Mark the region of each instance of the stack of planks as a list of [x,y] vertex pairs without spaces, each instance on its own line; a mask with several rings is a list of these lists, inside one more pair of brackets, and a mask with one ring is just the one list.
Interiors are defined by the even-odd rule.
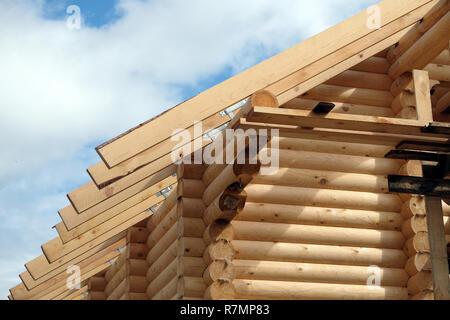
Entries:
[[[149,267],[145,259],[148,249],[145,243],[148,233],[146,228],[147,220],[146,220],[127,230],[127,247],[112,266],[107,271],[104,278],[103,296],[100,292],[94,294],[100,301],[102,297],[108,300],[146,300],[147,298],[145,291],[147,287],[147,282],[145,276]],[[100,285],[98,289],[102,289]]]
[[205,291],[205,286],[202,276],[205,265],[202,257],[205,247],[202,237],[205,227],[202,218],[205,207],[201,199],[204,190],[204,186],[201,177],[205,168],[201,165],[191,165],[179,164],[177,168],[178,183],[176,188],[160,207],[156,213],[148,220],[147,229],[149,234],[146,242],[149,250],[146,260],[149,266],[146,276],[148,284],[146,290],[147,298],[153,300],[186,299],[202,299]]

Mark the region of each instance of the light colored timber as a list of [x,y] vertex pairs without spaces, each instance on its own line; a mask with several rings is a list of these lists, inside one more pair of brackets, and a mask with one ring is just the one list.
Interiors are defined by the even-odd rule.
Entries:
[[51,263],[52,262],[78,249],[81,249],[85,247],[90,247],[102,239],[108,240],[107,239],[131,227],[135,224],[151,216],[152,212],[146,211],[150,206],[151,200],[146,200],[129,209],[83,234],[83,236],[74,239],[64,244],[62,242],[60,238],[58,237],[42,245],[42,250]]
[[222,117],[218,112],[207,118],[202,121],[202,132],[194,131],[193,121],[186,130],[191,136],[193,140],[185,146],[179,146],[179,141],[175,140],[167,139],[123,162],[109,169],[106,164],[102,161],[89,168],[88,172],[97,186],[106,185],[142,169],[145,166],[153,162],[158,165],[154,166],[155,170],[166,167],[172,163],[170,155],[173,151],[179,153],[180,157],[187,156],[182,154],[183,148],[189,146],[195,150],[197,145],[205,146],[206,141],[203,141],[202,135],[226,123],[230,119],[227,117]]
[[279,158],[279,166],[285,168],[292,168],[316,170],[324,170],[347,173],[363,174],[380,175],[397,173],[402,163],[401,161],[390,159],[346,155],[301,151],[280,149],[278,150]]
[[178,213],[175,205],[170,211],[164,218],[157,226],[149,235],[146,242],[147,246],[147,247],[151,248],[157,244],[157,243],[163,236],[178,220]]
[[[20,274],[19,276],[25,285],[28,290],[53,284],[69,276],[66,272],[67,268],[71,264],[67,264],[67,266],[57,268],[41,277],[35,280],[30,273],[31,272],[26,271]],[[79,266],[82,269],[88,267],[98,259],[104,257],[107,259],[113,259],[120,254],[117,249],[126,243],[126,239],[123,237],[117,241],[117,239],[112,239],[114,242],[109,245],[104,247],[105,248],[91,255],[92,256],[81,257],[85,259],[76,262],[75,264]]]
[[372,300],[377,299],[390,300],[404,300],[408,298],[408,292],[406,288],[398,287],[369,287],[366,285],[355,285],[335,284],[296,282],[274,281],[252,280],[233,280],[233,285],[236,291],[238,298],[249,299],[281,299],[294,300],[299,299],[314,300],[316,299],[345,300],[349,299],[354,300]]
[[431,272],[427,271],[422,271],[411,277],[408,282],[408,286],[407,287],[410,294],[413,295],[419,294],[420,292],[433,289],[433,283],[432,276]]
[[[83,273],[81,273],[80,278],[80,282],[82,282],[86,280],[100,272],[107,269],[110,265],[109,261],[95,268],[90,271]],[[53,290],[49,293],[45,295],[38,298],[40,300],[49,300],[54,298],[68,290],[67,288],[67,284],[64,282],[61,287],[55,290]]]
[[405,241],[405,237],[398,231],[363,229],[336,227],[310,226],[274,223],[267,223],[243,221],[231,221],[233,227],[235,239],[242,240],[257,241],[315,244],[351,246],[358,246],[376,248],[380,248],[401,249]]
[[240,181],[245,185],[251,180],[253,176],[259,172],[260,167],[260,163],[255,160],[255,163],[243,164],[238,164],[237,162],[233,164],[229,164],[216,178],[213,182],[209,184],[205,190],[202,198],[205,206],[209,206],[225,189],[234,183]]
[[304,129],[294,125],[285,125],[269,123],[256,122],[252,122],[245,119],[240,119],[239,123],[239,127],[243,129],[249,129],[251,128],[256,130],[263,129],[278,129],[281,137],[300,139],[309,139],[315,142],[324,140],[348,143],[369,144],[381,146],[390,146],[394,147],[404,140],[412,140],[420,142],[432,142],[445,143],[447,139],[440,137],[428,137],[408,135],[404,135],[370,132],[329,129]]
[[403,222],[401,215],[395,212],[387,212],[360,210],[342,209],[319,207],[298,206],[279,204],[272,204],[247,202],[243,210],[235,219],[241,221],[252,221],[294,224],[319,225],[327,226],[385,230],[400,230]]
[[433,291],[429,290],[425,290],[416,295],[412,296],[410,300],[434,300],[434,295]]
[[450,65],[430,64],[423,70],[428,71],[430,79],[434,80],[450,82]]
[[374,56],[367,59],[362,62],[351,68],[351,70],[364,72],[382,74],[386,74],[389,69],[391,65],[388,60],[384,57],[383,57]]
[[419,232],[411,238],[406,241],[404,248],[405,253],[410,257],[414,256],[419,252],[429,252],[430,250],[430,246],[427,232]]
[[[135,225],[135,226],[132,227],[128,229],[128,233],[127,237],[128,243],[145,243],[148,237],[149,233],[145,227],[139,227]],[[147,224],[147,221],[145,221],[141,222],[145,225]]]
[[117,181],[102,189],[98,189],[96,185],[92,182],[85,185],[71,192],[67,195],[74,209],[79,213],[83,213],[88,209],[95,206],[104,210],[97,212],[98,213],[103,211],[154,185],[154,189],[159,189],[155,193],[168,186],[165,178],[169,178],[169,185],[175,182],[175,178],[170,176],[174,174],[176,169],[174,165],[163,167],[158,170],[151,170],[157,164],[153,163],[152,166],[147,166]]
[[[161,190],[168,187],[177,181],[174,177],[171,176],[158,183],[154,184],[151,180],[146,179],[116,195],[112,196],[108,199],[85,211],[79,215],[73,206],[69,206],[59,211],[60,216],[63,221],[65,226],[69,231],[74,228],[86,222],[103,213],[109,218],[137,204],[148,197],[148,195],[152,196]],[[163,200],[164,196],[156,196],[154,203],[155,204]],[[145,190],[150,188],[142,194],[141,195],[142,190]]]
[[431,271],[431,260],[430,253],[426,252],[420,252],[408,259],[408,260],[405,267],[406,272],[411,276],[413,276],[420,272],[425,271]]
[[445,65],[450,65],[450,51],[449,49],[445,49],[441,54],[432,61],[434,64]]
[[359,191],[382,193],[389,193],[389,188],[387,178],[386,176],[378,175],[359,174],[335,172],[331,171],[288,168],[279,168],[275,174],[269,175],[258,174],[251,182],[255,184],[280,185],[298,187],[303,187],[344,190]]
[[147,230],[151,233],[174,207],[176,204],[178,195],[177,188],[176,186],[172,192],[171,192],[169,196],[161,205],[158,209],[156,214],[152,215],[148,220],[147,225]]
[[450,30],[450,14],[448,11],[448,1],[447,4],[447,13],[403,54],[400,58],[393,63],[389,71],[389,76],[393,79],[395,79],[406,71],[409,71],[413,69],[423,69],[446,48],[448,48],[450,37],[448,30]]
[[233,240],[232,244],[235,254],[234,259],[249,260],[274,261],[314,263],[362,266],[367,266],[376,265],[380,267],[395,268],[404,268],[407,258],[402,250],[394,249],[386,249],[339,246],[310,244],[304,244],[238,240]]
[[385,74],[381,74],[366,72],[355,71],[351,70],[347,70],[339,75],[325,82],[325,84],[348,87],[379,90],[390,90],[392,83],[392,79]]
[[[83,215],[85,214],[77,214],[72,208],[68,209],[71,211],[71,217],[69,218],[65,215],[65,222],[59,223],[55,226],[59,236],[64,244],[101,225],[107,221],[124,213],[125,212],[130,212],[130,208],[132,208],[141,202],[146,202],[149,208],[159,203],[164,200],[164,196],[159,196],[150,193],[145,195],[140,193],[135,196],[124,201],[119,204],[88,220]],[[66,226],[66,224],[73,227],[70,231]],[[87,220],[76,226],[75,225],[83,220]]]
[[73,240],[65,245],[64,246],[60,240],[51,242],[51,247],[50,245],[46,257],[51,261],[63,259],[70,260],[82,254],[91,248],[106,241],[110,238],[124,231],[138,223],[148,218],[152,212],[144,211],[138,214],[107,231],[98,236],[94,234],[90,234],[91,240],[86,240],[84,238]]
[[182,194],[183,197],[192,198],[201,198],[205,190],[205,187],[202,181],[203,180],[191,179],[182,179],[178,181],[178,183],[177,190],[179,198]]
[[403,110],[401,109],[404,109],[410,107],[416,107],[416,101],[414,93],[412,93],[407,91],[403,91],[395,97],[391,105],[393,112],[397,114]]
[[[23,283],[15,287],[10,290],[13,295],[15,299],[25,300],[32,299],[36,299],[45,296],[50,295],[52,291],[53,291],[67,284],[67,280],[72,274],[65,270],[64,272],[59,274],[55,277],[51,278],[45,282],[29,290],[25,286]],[[103,256],[97,256],[96,259],[89,264],[84,264],[80,266],[80,273],[89,273],[93,270],[96,270],[96,268],[103,265],[111,260],[113,260],[117,257],[118,253],[114,254],[113,252]]]
[[348,155],[359,156],[373,158],[383,158],[392,148],[389,146],[344,142],[321,140],[316,140],[285,137],[282,136],[278,137],[272,137],[272,140],[278,140],[279,149],[283,149],[297,151],[306,151],[324,153],[330,153]]
[[[249,96],[253,93],[291,74],[293,70],[299,70],[322,58],[331,54],[360,38],[369,37],[375,31],[366,28],[367,12],[363,12],[318,35],[305,41],[222,83],[185,102],[147,123],[97,148],[99,153],[108,165],[112,167],[128,159],[171,136],[171,130],[163,124],[171,123],[173,128],[186,128],[193,124],[194,120],[203,119]],[[422,6],[429,4],[430,0],[401,0],[393,1],[389,0],[379,3],[380,9],[386,14],[382,15],[381,27]],[[299,61],[293,57],[303,56]],[[326,70],[330,66],[325,66],[322,70]],[[235,93],[230,97],[229,92]]]
[[[303,126],[308,128],[313,127],[361,131],[367,131],[384,133],[399,134],[415,136],[426,136],[441,137],[444,135],[427,133],[422,132],[422,128],[429,125],[428,121],[411,120],[390,118],[352,115],[334,114],[329,114],[325,116],[320,116],[312,115],[308,112],[303,110],[285,109],[280,108],[278,109],[255,107],[247,120],[251,121],[287,125]],[[450,124],[442,123],[436,123],[447,128]]]
[[381,90],[365,89],[325,84],[322,84],[302,95],[301,97],[318,100],[323,99],[345,103],[362,104],[381,107],[389,107],[392,103],[393,98],[390,92],[386,90]]
[[430,83],[430,79],[427,72],[422,70],[413,70],[414,88],[416,103],[417,113],[418,119],[433,122],[433,113],[432,108],[430,90],[431,92]]
[[[380,29],[376,34],[376,38],[373,39],[372,46],[368,43],[361,39],[335,53],[338,57],[330,55],[305,68],[295,73],[286,80],[291,88],[278,95],[278,99],[281,105],[292,99],[301,95],[354,66],[359,64],[365,59],[371,55],[380,48],[384,48],[389,47],[397,42],[411,27],[411,23],[425,12],[426,8],[428,4],[414,11],[408,18],[409,21],[402,21],[398,20],[389,26]],[[310,78],[309,75],[314,73],[325,64],[333,65],[330,68]],[[284,80],[278,82],[277,87],[282,90],[282,85],[284,85]],[[337,60],[342,62],[336,64]],[[349,54],[350,52],[354,55]]]
[[[331,101],[335,106],[331,111],[331,113],[353,114],[375,116],[390,117],[394,117],[393,111],[388,108],[382,107],[377,107],[365,105],[354,104]],[[281,107],[289,109],[295,109],[306,110],[310,111],[314,109],[320,101],[318,100],[308,99],[302,98],[296,98],[286,103]]]
[[443,0],[435,2],[435,6],[433,6],[413,28],[397,43],[395,47],[391,48],[388,52],[386,56],[391,63],[395,62],[411,48],[422,36],[436,24],[438,20],[442,18],[449,10],[449,5],[448,0]]
[[35,280],[39,279],[44,276],[49,278],[63,271],[65,271],[68,266],[76,264],[88,258],[102,250],[108,247],[118,246],[117,248],[125,244],[126,244],[126,231],[120,233],[97,245],[90,248],[80,255],[76,257],[70,257],[68,256],[53,263],[49,263],[47,259],[43,254],[25,264],[27,270],[33,278]]
[[262,203],[268,203],[292,205],[319,206],[349,209],[400,212],[402,205],[400,198],[396,195],[392,194],[383,194],[364,192],[318,189],[280,186],[262,185],[251,184],[246,187],[247,197],[247,201]]
[[414,91],[413,76],[411,72],[405,72],[396,79],[394,80],[390,89],[392,96],[395,97],[399,96],[401,93],[405,91],[409,93],[414,93]]
[[73,293],[69,295],[63,299],[61,300],[76,300],[73,298],[76,298],[82,295],[88,291],[88,286],[85,286],[81,288]]
[[[262,280],[279,281],[328,283],[355,284],[359,284],[363,285],[367,284],[371,271],[368,267],[321,264],[296,263],[286,262],[266,261],[244,260],[233,260],[232,263],[236,279]],[[381,286],[389,286],[402,287],[406,286],[409,276],[403,269],[385,268],[380,268],[379,273]]]

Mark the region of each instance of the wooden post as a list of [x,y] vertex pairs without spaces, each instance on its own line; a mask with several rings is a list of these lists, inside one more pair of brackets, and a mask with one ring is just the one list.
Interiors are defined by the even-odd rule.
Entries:
[[[450,292],[449,273],[446,236],[443,219],[442,199],[434,197],[425,197],[426,213],[429,239],[431,255],[432,275],[434,290],[434,298],[437,300],[450,300]],[[418,116],[418,120],[424,120],[432,122],[433,118],[428,73],[425,71],[414,70],[413,72],[415,93],[416,97]],[[433,177],[432,168],[426,165],[426,162],[422,162],[424,177]]]

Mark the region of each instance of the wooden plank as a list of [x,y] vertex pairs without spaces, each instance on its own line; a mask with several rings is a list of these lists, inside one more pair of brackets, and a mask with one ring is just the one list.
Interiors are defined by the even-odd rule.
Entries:
[[87,285],[83,287],[64,298],[61,300],[75,300],[75,298],[77,298],[81,295],[88,292],[88,287]]
[[[51,272],[36,280],[33,279],[31,275],[28,271],[24,272],[19,275],[26,288],[29,290],[31,290],[37,287],[41,288],[47,287],[53,285],[59,281],[63,279],[67,278],[66,268],[59,268],[52,272]],[[111,245],[101,250],[89,257],[83,260],[76,263],[82,270],[85,269],[94,263],[99,259],[105,257],[106,261],[113,259],[119,255],[119,251],[117,249],[122,246],[126,243],[124,238],[120,239],[121,240],[115,242]]]
[[126,244],[126,231],[125,231],[87,250],[82,254],[76,257],[70,256],[65,257],[53,263],[49,263],[47,259],[43,254],[25,264],[27,270],[35,281],[43,277],[51,277],[65,271],[68,266],[77,264],[90,257],[96,253],[118,242],[119,246]]
[[422,70],[413,70],[414,90],[416,102],[416,107],[418,119],[431,122],[433,121],[433,114],[430,90],[431,92],[430,84],[430,80],[427,72]]
[[449,139],[441,138],[437,138],[421,137],[405,135],[396,135],[371,132],[354,132],[342,130],[324,129],[303,129],[300,127],[293,125],[283,125],[267,123],[252,122],[245,119],[240,119],[237,127],[244,129],[249,129],[251,128],[256,130],[263,129],[269,129],[271,130],[278,129],[281,137],[298,138],[302,139],[336,141],[350,143],[356,143],[369,144],[394,147],[403,141],[406,140],[424,143],[434,142],[441,143],[445,143]]
[[[354,114],[374,116],[391,117],[395,117],[391,108],[369,106],[365,105],[351,104],[333,101],[327,101],[334,104],[335,106],[331,112],[332,113]],[[290,109],[294,109],[307,110],[312,111],[322,100],[318,100],[306,99],[304,97],[300,98],[296,98],[288,102],[281,106],[283,108]]]
[[434,292],[434,296],[436,300],[450,300],[450,294],[449,290],[450,286],[449,273],[446,238],[443,220],[441,198],[433,197],[426,197],[425,201],[427,213],[427,218],[428,232],[430,243],[430,248],[432,268],[432,272]]
[[450,65],[433,64],[429,64],[424,70],[429,72],[430,78],[430,79],[434,80],[450,82]]
[[[81,282],[82,282],[97,274],[102,271],[107,269],[110,265],[110,264],[111,263],[107,262],[85,273],[80,274],[80,278]],[[67,287],[65,283],[63,285],[50,293],[43,296],[39,297],[39,300],[50,300],[67,291]]]
[[450,39],[450,12],[449,12],[442,18],[403,54],[391,67],[389,71],[389,76],[393,79],[395,79],[405,72],[415,69],[423,69],[445,49],[448,48],[448,44]]
[[[131,208],[140,202],[144,201],[148,201],[149,208],[163,201],[164,201],[164,196],[160,195],[159,196],[155,195],[148,196],[148,194],[144,196],[140,193],[135,196],[88,220],[69,230],[64,224],[70,222],[68,226],[73,226],[84,219],[83,214],[79,215],[73,211],[71,216],[64,219],[65,223],[58,223],[55,227],[63,243],[68,242],[88,231],[117,216],[118,215]],[[171,185],[168,183],[167,187]]]
[[[170,137],[173,128],[186,128],[192,125],[195,120],[201,120],[230,106],[244,99],[253,93],[291,74],[357,40],[376,32],[366,27],[368,14],[364,11],[357,15],[255,66],[183,103],[152,120],[102,145],[97,148],[98,153],[109,167],[113,167],[156,144]],[[434,1],[426,0],[385,0],[377,5],[383,13],[381,17],[381,27],[382,27],[420,7]],[[167,126],[168,122],[172,126]]]
[[[157,161],[113,183],[107,187],[99,190],[93,182],[87,184],[71,192],[67,195],[72,205],[77,212],[81,213],[98,204],[104,202],[100,207],[103,211],[148,188],[159,183],[176,172],[175,166],[171,163],[167,166],[165,161]],[[165,167],[159,167],[162,162]],[[154,192],[160,191],[162,188]]]
[[133,207],[121,214],[111,219],[99,226],[87,232],[80,237],[63,244],[60,238],[58,237],[43,245],[42,248],[44,254],[50,262],[54,262],[65,256],[70,257],[76,257],[93,247],[124,231],[138,223],[146,219],[152,215],[152,211],[147,211],[149,204],[145,201]]
[[[171,158],[166,156],[172,152],[181,152],[183,147],[174,148],[179,145],[179,141],[173,141],[169,138],[146,150],[138,154],[130,159],[119,164],[112,168],[108,168],[106,164],[102,161],[87,169],[94,182],[101,188],[103,186],[111,183],[130,174],[148,164],[162,157],[168,161],[161,163],[162,168],[172,164]],[[202,140],[202,135],[225,124],[230,120],[228,116],[224,117],[217,113],[202,121],[202,132],[196,132],[192,124],[189,128],[185,129],[193,139],[190,144],[193,150],[197,143],[204,144],[207,142]],[[234,114],[240,110],[240,107],[234,111]]]
[[[326,128],[347,130],[364,131],[419,136],[425,136],[446,137],[446,134],[437,134],[422,132],[423,128],[429,125],[428,121],[411,120],[391,118],[352,115],[334,114],[328,114],[324,116],[316,116],[307,111],[290,109],[277,109],[261,107],[254,107],[247,119],[250,121],[276,124],[302,126],[309,128]],[[450,124],[442,123],[435,123],[445,128],[449,128]]]

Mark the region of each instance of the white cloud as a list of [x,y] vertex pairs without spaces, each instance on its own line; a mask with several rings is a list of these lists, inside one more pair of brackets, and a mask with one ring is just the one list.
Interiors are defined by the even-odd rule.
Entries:
[[[56,211],[67,203],[64,194],[87,181],[84,169],[99,160],[92,151],[93,146],[122,132],[180,102],[183,88],[201,85],[203,80],[218,74],[227,68],[236,73],[258,62],[261,58],[278,52],[344,19],[377,1],[335,0],[319,1],[289,0],[232,0],[226,1],[194,0],[190,1],[176,0],[152,1],[122,0],[116,8],[125,13],[122,18],[109,25],[98,28],[83,27],[79,30],[69,30],[64,21],[45,20],[42,16],[45,7],[43,1],[23,0],[1,0],[0,5],[0,214],[2,220],[2,245],[11,249],[0,251],[0,279],[10,279],[22,271],[22,265],[33,255],[39,254],[39,244],[49,239],[52,233],[50,228],[58,219]],[[5,294],[7,286],[15,283],[0,284],[0,295]],[[9,245],[10,234],[14,234],[15,244]],[[6,268],[6,264],[10,265],[14,261],[14,267]]]

